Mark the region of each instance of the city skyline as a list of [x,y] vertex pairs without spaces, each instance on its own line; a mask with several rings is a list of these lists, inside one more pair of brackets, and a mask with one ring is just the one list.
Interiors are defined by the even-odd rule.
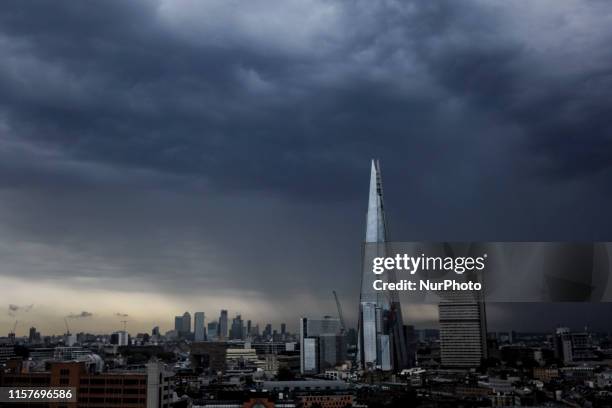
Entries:
[[[499,316],[511,310],[516,320],[529,317],[533,312],[534,305],[530,303],[515,303],[498,309],[496,303],[487,303],[488,332],[496,332],[514,330],[522,332],[549,332],[558,327],[568,326],[573,330],[580,330],[586,327],[597,332],[612,332],[612,327],[608,324],[598,324],[598,316],[584,315],[584,311],[599,308],[600,312],[608,316],[612,313],[611,303],[591,304],[575,303],[544,304],[540,305],[541,319],[536,320],[535,324],[527,326],[518,324],[514,325],[505,324]],[[164,318],[157,320],[146,320],[125,315],[119,316],[115,313],[107,313],[101,316],[95,314],[87,317],[75,317],[82,313],[74,313],[74,317],[67,320],[73,332],[87,332],[95,334],[103,334],[121,330],[123,326],[122,320],[128,319],[127,328],[129,333],[150,332],[157,325],[163,333],[174,328],[174,317],[187,311],[194,313],[202,310],[197,308],[179,309],[166,313]],[[19,320],[16,331],[18,336],[27,336],[30,328],[34,327],[44,335],[62,335],[66,332],[64,320],[65,316],[56,316],[57,323],[47,324],[42,320],[27,319]],[[253,326],[258,325],[261,331],[268,322],[280,331],[281,325],[285,322],[288,332],[297,333],[299,326],[299,317],[294,320],[256,318],[242,312],[227,309],[230,319],[239,313],[245,321],[251,320]],[[438,329],[438,305],[409,305],[417,308],[420,314],[426,306],[428,314],[427,320],[408,321],[405,317],[405,324],[414,324],[417,329]],[[0,325],[0,337],[4,336],[12,330],[15,320],[11,320],[4,325]],[[337,317],[336,307],[333,303],[327,313],[319,314],[313,312],[308,314],[319,317],[328,316]],[[203,310],[206,315],[206,324],[211,322],[209,316],[214,316],[216,322],[221,309]],[[357,329],[357,319],[349,319],[347,325],[351,328]],[[101,328],[100,321],[101,317],[110,323]]]
[[612,407],[612,170],[612,51],[612,2],[600,0],[460,0],[283,0],[168,0],[40,1],[0,0],[0,405],[159,408],[202,408],[593,407]]
[[[8,333],[17,318],[19,334],[36,325],[43,333],[64,331],[64,319],[86,331],[117,329],[126,313],[135,331],[148,331],[152,326],[172,327],[172,317],[187,310],[214,313],[223,308],[260,322],[285,322],[294,328],[303,312],[320,317],[336,311],[332,291],[337,291],[349,324],[356,328],[360,286],[359,276],[369,161],[373,156],[384,162],[390,241],[611,241],[612,218],[606,215],[612,203],[609,146],[610,123],[602,111],[608,106],[610,29],[611,8],[606,2],[547,1],[525,4],[471,0],[464,2],[287,2],[273,8],[268,1],[254,1],[238,9],[227,2],[145,1],[109,1],[90,8],[62,0],[51,5],[8,1],[1,4],[0,25],[0,164],[0,333]],[[609,328],[610,305],[540,305],[534,314],[528,305],[493,305],[486,310],[492,328],[534,329],[543,324]],[[436,325],[436,307],[403,307],[404,322],[424,327]]]

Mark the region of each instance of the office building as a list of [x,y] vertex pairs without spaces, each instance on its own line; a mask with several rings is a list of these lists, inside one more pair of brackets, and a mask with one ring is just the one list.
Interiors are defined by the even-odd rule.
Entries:
[[241,315],[237,315],[232,321],[229,337],[232,340],[240,340],[244,339],[243,332],[244,329],[243,322]]
[[328,368],[333,367],[339,364],[345,359],[346,353],[346,346],[345,337],[342,332],[340,319],[327,316],[323,319],[318,319],[300,318],[300,370],[302,374],[317,374]]
[[555,331],[553,338],[554,357],[566,364],[570,364],[579,361],[597,360],[596,349],[591,338],[591,335],[587,332],[572,333],[568,327],[558,327]]
[[254,349],[250,348],[228,348],[226,351],[226,362],[225,360],[226,370],[241,371],[255,371],[258,369],[264,369],[266,365],[265,359],[260,359]]
[[228,336],[228,314],[227,310],[221,310],[219,319],[218,332],[218,339],[221,340],[226,340]]
[[[362,369],[366,371],[379,369],[385,371],[398,370],[409,366],[409,358],[404,337],[403,320],[399,299],[396,291],[386,292],[373,290],[373,280],[384,278],[371,273],[371,266],[374,257],[386,256],[386,223],[384,209],[382,182],[379,163],[373,160],[371,166],[370,185],[362,269],[362,281],[359,310],[358,360]],[[396,282],[394,271],[388,271],[385,275],[388,282]]]
[[183,337],[187,338],[190,336],[191,332],[191,317],[190,313],[186,311],[183,315],[182,318],[182,328],[180,332],[182,336]]
[[175,316],[174,325],[174,330],[177,334],[177,335],[182,332],[183,326],[182,320],[182,316]]
[[206,338],[205,316],[204,312],[196,312],[194,315],[194,341],[205,341]]
[[487,358],[486,315],[484,302],[479,299],[472,294],[459,292],[446,293],[439,305],[440,349],[442,367],[479,367],[483,360]]
[[206,339],[209,341],[217,341],[218,339],[218,331],[219,331],[218,327],[219,325],[217,321],[212,321],[208,323],[207,328],[207,334]]
[[342,363],[346,358],[346,337],[341,333],[324,333],[318,336],[319,344],[319,373],[326,369],[333,368]]
[[39,343],[41,341],[41,337],[40,332],[37,331],[35,327],[31,327],[29,330],[29,337],[28,339],[31,344],[35,343]]
[[113,344],[120,346],[127,346],[129,343],[129,336],[127,332],[125,331],[118,331],[111,334],[110,343]]

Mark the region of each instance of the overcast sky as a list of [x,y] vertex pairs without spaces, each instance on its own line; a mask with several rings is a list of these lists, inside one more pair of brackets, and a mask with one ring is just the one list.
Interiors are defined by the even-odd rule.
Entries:
[[[612,3],[603,0],[467,1],[168,1],[6,1],[0,3],[0,295],[7,312],[0,316],[0,334],[7,333],[17,318],[19,335],[33,324],[45,333],[61,332],[67,315],[73,331],[108,331],[120,328],[126,313],[130,331],[149,331],[154,324],[170,330],[174,315],[202,310],[215,319],[223,307],[260,323],[285,321],[295,329],[299,315],[336,314],[331,289],[338,291],[349,320],[356,318],[370,158],[381,159],[390,237],[394,240],[612,240],[612,167]],[[609,329],[610,306],[561,305],[536,321],[530,308],[489,307],[490,327],[549,330],[556,323]],[[406,324],[431,325],[437,311],[414,306],[407,309]]]

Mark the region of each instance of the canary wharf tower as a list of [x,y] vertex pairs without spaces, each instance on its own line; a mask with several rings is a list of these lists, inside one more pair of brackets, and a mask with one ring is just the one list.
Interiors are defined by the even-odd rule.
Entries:
[[366,371],[378,370],[387,371],[402,369],[408,365],[407,347],[404,336],[402,313],[398,297],[396,291],[375,291],[372,283],[376,279],[384,279],[386,274],[387,281],[395,281],[395,274],[387,272],[383,275],[374,275],[372,271],[372,262],[374,257],[386,256],[386,228],[382,184],[379,162],[373,159],[371,166],[369,197],[366,221],[366,230],[363,256],[362,279],[359,310],[359,360],[361,368]]

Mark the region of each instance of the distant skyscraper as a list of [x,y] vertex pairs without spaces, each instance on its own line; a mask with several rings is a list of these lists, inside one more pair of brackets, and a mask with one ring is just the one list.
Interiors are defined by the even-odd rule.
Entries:
[[31,327],[29,331],[29,342],[32,343],[36,343],[40,341],[40,333],[38,332],[37,331],[35,327]]
[[285,323],[281,323],[281,335],[285,335],[286,333],[286,325]]
[[241,317],[241,315],[237,315],[232,321],[232,324],[230,332],[230,339],[235,340],[241,340],[244,338],[243,333],[243,321]]
[[188,337],[191,333],[191,317],[190,313],[186,311],[183,315],[182,318],[182,328],[181,332],[184,337]]
[[272,325],[270,324],[266,324],[266,325],[263,332],[263,336],[272,336]]
[[211,321],[210,323],[209,321],[207,328],[208,328],[207,335],[207,340],[210,341],[217,341],[218,339],[218,322],[216,321]]
[[196,312],[194,315],[194,340],[200,342],[206,340],[205,317],[204,312]]
[[[366,220],[366,233],[363,263],[359,316],[359,360],[361,367],[365,370],[380,369],[384,371],[408,367],[408,355],[404,336],[403,321],[399,299],[396,291],[388,292],[377,291],[373,289],[373,279],[381,279],[372,273],[371,268],[373,257],[386,256],[386,226],[381,175],[378,161],[373,160],[371,166],[370,186],[368,208]],[[387,282],[395,282],[395,275],[391,271],[386,273]]]
[[221,310],[219,319],[218,332],[218,339],[221,340],[226,340],[228,336],[228,314],[227,310]]
[[252,324],[251,320],[247,320],[247,326],[246,333],[247,337],[253,336],[252,335]]
[[183,323],[182,316],[175,316],[174,326],[174,330],[178,336],[182,331],[183,329]]

